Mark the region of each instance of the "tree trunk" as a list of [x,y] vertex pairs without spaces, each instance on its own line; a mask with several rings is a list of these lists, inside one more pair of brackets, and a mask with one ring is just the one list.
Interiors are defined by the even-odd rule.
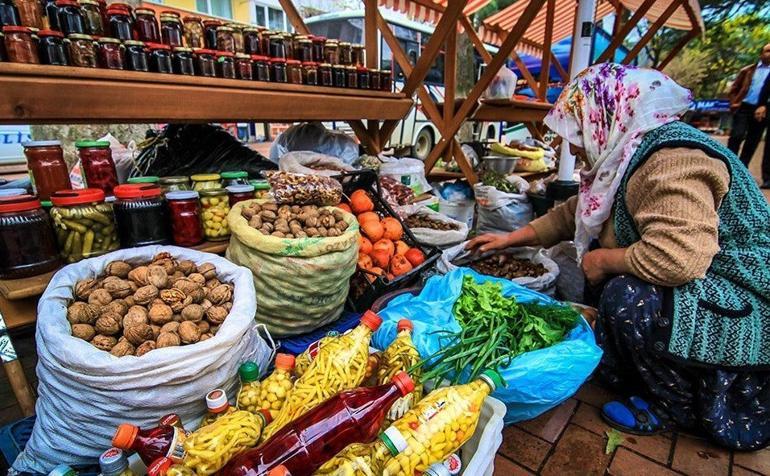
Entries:
[[[457,36],[457,59],[456,63],[457,71],[456,97],[463,97],[467,95],[476,83],[476,77],[474,53],[474,48],[467,34],[464,32]],[[472,124],[466,121],[457,133],[458,141],[465,142],[472,140]]]

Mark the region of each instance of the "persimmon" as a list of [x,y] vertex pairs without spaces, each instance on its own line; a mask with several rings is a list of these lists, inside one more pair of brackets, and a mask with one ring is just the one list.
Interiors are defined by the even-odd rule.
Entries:
[[423,263],[425,260],[425,255],[420,249],[416,248],[410,248],[404,255],[406,259],[410,262],[410,264],[416,267]]
[[403,235],[403,229],[401,223],[396,219],[392,217],[385,217],[381,222],[384,228],[384,237],[390,240],[395,241],[400,240]]
[[349,205],[345,203],[341,203],[337,205],[337,208],[341,209],[346,212],[351,213],[352,213],[352,211]]
[[380,220],[379,216],[374,212],[365,212],[358,215],[357,219],[360,225],[362,225],[367,222],[371,221],[375,221],[379,222]]
[[391,256],[386,250],[378,249],[380,250],[373,250],[370,255],[372,261],[375,266],[380,268],[387,269]]
[[395,255],[391,260],[389,270],[396,276],[400,276],[409,272],[413,269],[412,264],[402,255]]
[[363,232],[372,242],[376,242],[378,240],[382,238],[384,231],[383,227],[379,221],[368,221],[360,225],[360,227]]
[[406,253],[410,248],[408,244],[401,240],[399,240],[395,242],[395,254],[405,255]]
[[358,261],[357,263],[359,268],[362,269],[368,269],[372,267],[373,267],[373,262],[370,256],[366,254],[362,253],[359,253]]
[[352,210],[357,214],[374,210],[374,204],[369,196],[366,191],[362,190],[357,190],[351,194],[350,199],[350,205]]
[[393,256],[395,253],[395,247],[394,243],[390,240],[383,238],[374,243],[373,248],[374,251],[383,250],[387,252],[389,256]]
[[367,279],[370,283],[375,281],[379,275],[380,276],[384,275],[384,270],[378,267],[373,267],[369,269],[368,268],[369,273],[365,273],[367,278]]
[[373,246],[370,240],[367,238],[363,236],[359,236],[359,253],[368,254],[372,251]]

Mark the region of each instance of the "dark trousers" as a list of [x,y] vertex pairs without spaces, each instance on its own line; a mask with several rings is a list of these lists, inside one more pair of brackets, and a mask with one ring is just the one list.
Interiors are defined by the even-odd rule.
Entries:
[[[743,103],[733,116],[733,123],[731,133],[728,142],[728,148],[737,155],[740,153],[740,160],[748,167],[765,130],[770,129],[770,120],[766,117],[764,121],[760,122],[753,117],[757,106]],[[764,183],[770,181],[770,131],[765,142],[763,154],[762,167],[762,179]],[[744,144],[741,150],[741,143]]]

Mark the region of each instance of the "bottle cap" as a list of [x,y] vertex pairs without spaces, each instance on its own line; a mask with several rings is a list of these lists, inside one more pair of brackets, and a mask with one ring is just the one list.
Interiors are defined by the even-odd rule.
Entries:
[[397,331],[399,332],[403,330],[413,330],[413,326],[412,322],[408,319],[402,319],[398,321],[397,326]]
[[76,148],[109,148],[111,144],[107,141],[91,140],[79,140],[75,142]]
[[435,463],[428,468],[426,470],[423,474],[423,476],[451,476],[451,473],[447,467],[443,463],[439,462],[440,463]]
[[369,310],[367,310],[363,315],[360,322],[374,332],[378,329],[382,322],[382,318],[375,313]]
[[249,361],[242,363],[238,370],[239,376],[242,382],[252,382],[258,380],[260,375],[260,371],[259,367],[254,361]]
[[295,364],[295,358],[292,354],[277,353],[275,360],[275,368],[283,370],[290,371],[294,368]]
[[128,466],[127,457],[120,448],[110,448],[101,454],[99,458],[99,463],[101,471],[104,476],[116,476],[123,472]]
[[404,397],[415,389],[415,384],[411,377],[404,371],[400,371],[393,377],[392,382],[398,387]]
[[[61,141],[55,140],[45,140],[41,141],[30,141],[22,142],[22,147],[44,147],[61,146]],[[7,28],[9,27],[4,27]]]
[[[216,173],[211,173],[209,174],[197,174],[193,175],[190,177],[192,181],[219,181],[220,179],[220,175]],[[217,53],[215,52],[211,51],[213,52],[211,53]]]
[[105,194],[101,189],[89,188],[84,189],[72,190],[63,190],[54,192],[50,197],[53,204],[58,207],[61,206],[68,206],[98,202],[103,202],[105,199]]
[[165,475],[170,467],[172,466],[173,462],[170,458],[166,457],[161,457],[152,462],[147,468],[147,476],[161,476]]
[[462,461],[456,453],[452,453],[444,460],[443,465],[448,469],[451,476],[456,476],[461,472],[462,468]]
[[198,199],[200,194],[196,191],[190,190],[182,190],[180,191],[173,191],[167,192],[165,196],[167,200],[185,200]]
[[65,464],[60,464],[52,469],[48,476],[77,476],[77,472],[69,466]]
[[244,178],[248,178],[248,173],[245,171],[224,171],[220,174],[222,179],[231,179]]
[[220,413],[224,411],[229,407],[229,403],[225,391],[221,389],[216,389],[209,392],[206,396],[206,403],[209,410],[214,413]]
[[489,384],[493,391],[498,388],[504,386],[504,382],[501,375],[497,372],[493,370],[486,370],[480,375],[479,379],[480,378]]
[[285,465],[280,465],[268,471],[267,476],[291,476],[291,474],[288,470]]
[[135,184],[124,184],[114,187],[113,192],[116,198],[120,199],[143,198],[153,198],[161,196],[161,190],[157,185],[146,183],[137,183]]
[[257,414],[261,415],[265,422],[265,426],[269,424],[273,421],[273,419],[272,415],[268,409],[259,409],[258,411],[259,413]]
[[380,436],[380,438],[388,448],[393,456],[395,456],[407,449],[408,443],[402,433],[394,426],[389,426]]
[[131,184],[146,183],[150,183],[152,184],[159,183],[160,179],[156,176],[139,176],[137,177],[132,177],[127,179],[127,183]]
[[112,446],[123,449],[129,449],[139,432],[139,427],[129,424],[123,424],[119,425],[112,440]]

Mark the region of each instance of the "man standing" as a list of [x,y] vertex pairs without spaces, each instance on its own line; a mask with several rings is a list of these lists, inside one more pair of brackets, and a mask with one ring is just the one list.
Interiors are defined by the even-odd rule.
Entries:
[[[732,128],[728,143],[728,147],[736,154],[740,153],[740,159],[747,167],[761,139],[763,133],[768,127],[767,109],[768,93],[770,93],[770,44],[766,44],[762,50],[759,62],[741,69],[729,92],[730,107],[734,114]],[[770,188],[770,138],[766,141],[763,157],[763,188]],[[741,151],[741,142],[743,146]]]

